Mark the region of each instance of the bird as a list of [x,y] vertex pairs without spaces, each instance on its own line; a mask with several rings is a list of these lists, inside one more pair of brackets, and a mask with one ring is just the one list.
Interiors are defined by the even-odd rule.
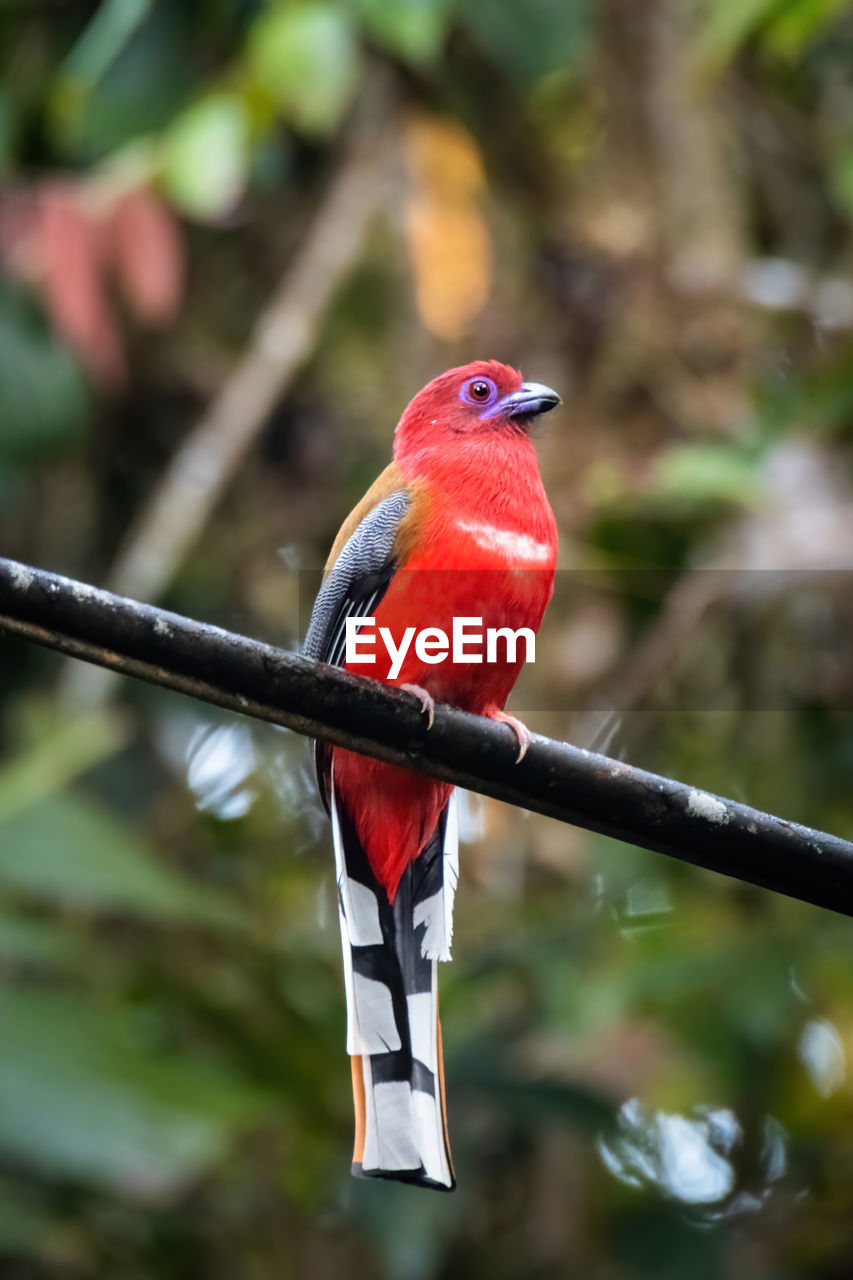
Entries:
[[[537,631],[553,591],[557,546],[557,525],[543,485],[531,433],[533,421],[562,402],[554,390],[495,360],[476,360],[437,376],[412,398],[396,425],[392,459],[344,522],[331,548],[302,649],[303,655],[400,687],[416,697],[431,728],[436,701],[505,723],[514,736],[520,762],[531,740],[526,725],[503,710],[525,658],[500,629]],[[450,959],[453,903],[458,873],[456,798],[451,784],[316,741],[313,746],[319,791],[332,823],[347,1008],[347,1051],[351,1058],[355,1132],[352,1172],[356,1177],[392,1179],[448,1192],[456,1186],[448,1134],[436,962]],[[400,654],[407,627],[427,637],[423,643],[409,646],[397,664],[376,644],[372,653],[349,645],[347,618],[385,628]],[[436,633],[451,635],[454,619],[494,629],[498,636],[491,656],[467,647],[438,659]]]

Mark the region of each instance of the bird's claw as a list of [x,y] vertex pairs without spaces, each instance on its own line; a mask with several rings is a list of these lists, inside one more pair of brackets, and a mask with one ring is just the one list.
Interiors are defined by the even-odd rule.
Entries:
[[501,710],[491,712],[490,718],[509,727],[513,732],[517,740],[519,749],[515,761],[516,765],[521,762],[526,754],[532,740],[531,732],[526,725],[515,717]]
[[419,685],[405,683],[400,685],[401,689],[413,695],[419,702],[423,713],[428,716],[427,730],[432,729],[435,716],[435,705],[434,700],[430,694]]

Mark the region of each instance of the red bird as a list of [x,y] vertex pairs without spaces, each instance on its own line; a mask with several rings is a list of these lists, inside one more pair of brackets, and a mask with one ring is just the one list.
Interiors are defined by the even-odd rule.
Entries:
[[[520,761],[530,739],[525,727],[502,710],[525,658],[521,648],[499,634],[491,654],[470,641],[462,652],[442,650],[440,634],[451,637],[455,618],[469,627],[537,630],[552,592],[558,535],[529,434],[530,420],[561,403],[557,393],[497,361],[476,361],[436,377],[409,403],[396,428],[393,459],[343,525],[333,545],[304,646],[306,655],[407,689],[418,697],[431,725],[434,699],[510,724],[518,740]],[[453,899],[458,869],[454,794],[451,785],[338,748],[316,745],[318,782],[333,823],[356,1120],[353,1172],[358,1176],[385,1177],[450,1191],[455,1185],[447,1132],[435,962],[450,958]],[[389,637],[398,661],[361,633],[358,652],[374,658],[347,661],[347,618],[373,619],[377,634]]]

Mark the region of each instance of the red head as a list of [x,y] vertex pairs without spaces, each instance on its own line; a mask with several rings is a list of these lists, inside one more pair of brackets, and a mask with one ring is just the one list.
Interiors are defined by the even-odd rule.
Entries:
[[520,372],[497,361],[477,361],[449,370],[431,381],[414,397],[402,415],[396,431],[394,457],[409,456],[425,451],[444,450],[452,443],[455,447],[467,443],[483,444],[494,438],[496,433],[525,435],[532,417],[548,411],[561,402],[557,393],[540,383],[523,382]]

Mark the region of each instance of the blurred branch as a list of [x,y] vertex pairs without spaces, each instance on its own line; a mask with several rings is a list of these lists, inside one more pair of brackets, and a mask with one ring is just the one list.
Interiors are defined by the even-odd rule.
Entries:
[[109,669],[408,768],[461,786],[847,915],[853,915],[853,843],[803,827],[611,759],[536,735],[523,762],[515,764],[516,738],[506,726],[445,706],[437,706],[434,726],[427,731],[418,701],[409,694],[232,633],[9,560],[0,559],[0,630]]
[[608,693],[608,699],[614,708],[617,723],[635,709],[673,666],[710,608],[736,589],[738,575],[727,560],[714,563],[711,568],[701,573],[687,572],[679,578],[665,598],[657,615],[627,658]]
[[[112,590],[144,599],[156,599],[168,585],[187,552],[202,531],[226,485],[257,438],[274,407],[314,347],[321,324],[336,293],[360,257],[371,220],[384,199],[388,148],[387,130],[377,126],[375,104],[368,103],[365,121],[359,128],[302,245],[257,323],[246,351],[213,402],[179,448],[120,549],[106,583]],[[90,706],[105,702],[113,681],[108,672],[69,671],[63,691],[70,702]]]
[[655,617],[620,668],[608,696],[621,717],[635,709],[675,664],[709,611],[727,599],[742,605],[756,602],[756,574],[761,574],[765,592],[781,591],[802,573],[849,574],[851,568],[850,547],[853,543],[853,492],[833,450],[816,444],[783,439],[764,460],[762,499],[727,531],[715,554],[711,555],[700,570],[692,568],[679,577],[663,601]]

